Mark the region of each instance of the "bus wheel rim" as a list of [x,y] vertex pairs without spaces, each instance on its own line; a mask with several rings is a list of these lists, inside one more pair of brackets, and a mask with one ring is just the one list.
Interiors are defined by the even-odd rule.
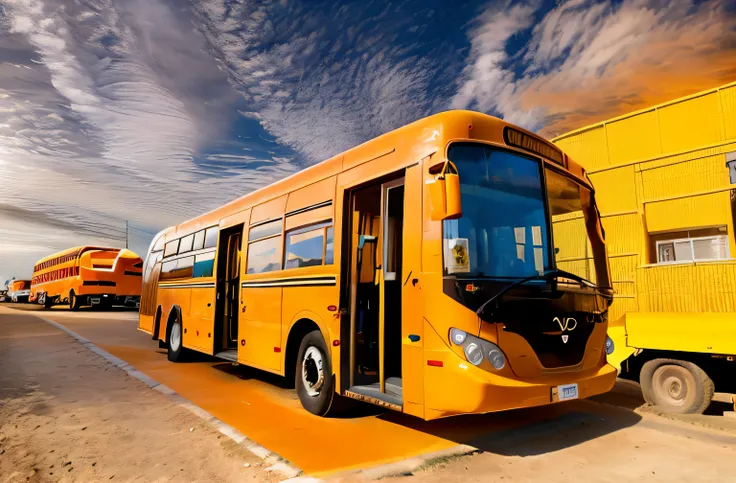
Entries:
[[181,331],[179,323],[175,323],[172,327],[170,336],[171,342],[170,341],[172,351],[177,351],[181,344]]
[[305,352],[302,363],[302,377],[303,385],[307,393],[311,397],[318,397],[324,384],[323,356],[317,347],[309,346]]

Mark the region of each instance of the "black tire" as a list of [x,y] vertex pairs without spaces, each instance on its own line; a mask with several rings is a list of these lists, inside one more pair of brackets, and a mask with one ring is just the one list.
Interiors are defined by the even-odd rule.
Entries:
[[69,296],[69,306],[70,310],[76,311],[80,308],[82,304],[82,300],[77,296],[76,295],[73,290],[71,290]]
[[[175,310],[170,317],[170,321],[167,325],[166,340],[166,345],[168,352],[167,356],[169,361],[176,362],[182,362],[186,358],[188,350],[183,347],[183,332],[180,315],[177,309]],[[178,339],[177,341],[177,331],[178,329]],[[172,341],[172,334],[174,339]]]
[[660,408],[665,412],[673,414],[702,414],[709,406],[714,394],[714,383],[706,373],[698,366],[691,362],[672,359],[652,359],[643,365],[640,374],[640,383],[645,401]]
[[39,295],[37,300],[38,304],[43,306],[45,308],[43,309],[48,309],[52,307],[53,304],[51,298],[44,292]]
[[[295,374],[295,386],[302,405],[310,413],[320,416],[326,416],[331,408],[335,396],[334,385],[334,378],[331,367],[331,362],[329,357],[326,344],[319,330],[314,330],[306,335],[301,342],[296,363]],[[317,351],[321,360],[321,382],[320,375],[319,360],[317,356]]]

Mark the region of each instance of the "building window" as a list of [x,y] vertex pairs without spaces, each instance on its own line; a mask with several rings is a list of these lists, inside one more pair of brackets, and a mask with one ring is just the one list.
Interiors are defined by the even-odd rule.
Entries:
[[692,261],[718,260],[730,258],[728,239],[726,235],[716,235],[718,236],[698,237],[661,241],[657,241],[657,263],[668,263]]

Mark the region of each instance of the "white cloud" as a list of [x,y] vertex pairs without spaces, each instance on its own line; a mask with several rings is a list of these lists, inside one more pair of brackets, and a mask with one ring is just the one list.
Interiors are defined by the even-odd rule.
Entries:
[[528,29],[532,25],[537,5],[529,3],[514,3],[510,0],[503,3],[493,5],[486,9],[470,32],[471,49],[467,65],[460,78],[458,90],[451,102],[452,108],[473,108],[486,112],[501,112],[509,122],[527,124],[526,113],[522,111],[518,103],[517,80],[513,72],[507,66],[511,56],[507,50],[507,44],[513,36]]
[[[225,137],[235,114],[232,106],[240,99],[205,50],[204,38],[193,28],[191,13],[170,8],[165,0],[103,0],[86,4],[61,0],[18,0],[7,5],[0,23],[2,55],[12,57],[0,66],[0,163],[4,171],[0,186],[0,203],[11,203],[13,208],[46,215],[68,227],[69,238],[46,238],[49,252],[84,243],[122,244],[120,233],[126,219],[151,230],[175,224],[296,171],[288,159],[273,160],[269,154],[238,158],[238,166],[199,166],[197,159],[210,142],[233,142]],[[0,241],[0,271],[19,260],[8,239]],[[28,246],[34,245],[34,230],[20,230]],[[33,264],[38,253],[29,252],[21,258],[26,266]],[[214,179],[216,187],[201,181]]]
[[[722,0],[666,2],[643,0],[624,0],[620,3],[585,0],[570,0],[561,2],[539,20],[535,5],[507,3],[489,7],[470,34],[472,48],[459,89],[453,100],[453,107],[471,107],[485,112],[498,113],[508,120],[547,134],[559,133],[582,124],[642,107],[647,99],[663,100],[728,82],[736,71],[732,63],[734,44],[734,15]],[[530,41],[518,52],[509,52],[509,41],[516,34],[527,32],[533,24]]]
[[375,16],[366,17],[367,5],[351,4],[325,13],[308,11],[296,2],[233,3],[220,0],[205,0],[195,3],[202,29],[231,80],[251,106],[246,115],[258,120],[280,142],[298,151],[310,162],[320,161],[378,135],[429,114],[446,103],[444,92],[430,89],[430,81],[444,75],[453,67],[430,53],[419,55],[417,41],[398,40],[400,32],[409,31],[411,19],[396,15],[389,26],[384,22],[393,7],[389,5]]

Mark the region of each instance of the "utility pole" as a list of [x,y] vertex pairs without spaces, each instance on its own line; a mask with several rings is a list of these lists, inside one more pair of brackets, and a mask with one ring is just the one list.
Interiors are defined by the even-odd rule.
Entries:
[[125,248],[128,249],[128,220],[125,220]]

